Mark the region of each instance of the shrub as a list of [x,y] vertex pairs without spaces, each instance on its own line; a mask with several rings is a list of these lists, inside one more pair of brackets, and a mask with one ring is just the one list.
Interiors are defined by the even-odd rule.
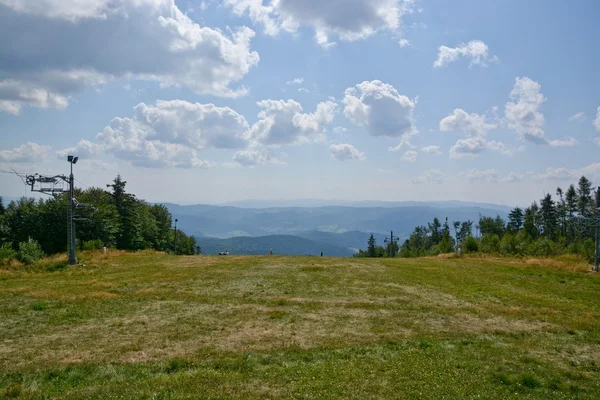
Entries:
[[481,251],[487,253],[498,253],[500,250],[500,237],[496,234],[485,234],[481,240]]
[[21,242],[19,245],[19,250],[17,255],[17,259],[24,264],[28,265],[34,263],[39,260],[43,258],[45,254],[42,250],[41,247],[37,241],[31,238],[26,242]]
[[477,239],[471,236],[468,236],[463,242],[463,247],[465,252],[467,253],[471,253],[478,252],[479,250],[479,243]]
[[4,265],[10,262],[10,260],[11,260],[15,258],[17,254],[12,247],[13,246],[9,243],[4,243],[0,248],[0,265]]
[[515,236],[510,233],[506,233],[500,242],[500,250],[502,254],[509,255],[514,255],[518,254],[517,245],[516,239]]
[[81,246],[81,250],[98,250],[103,248],[104,244],[103,240],[97,239],[96,240],[84,241],[82,241]]
[[528,254],[534,256],[549,256],[555,254],[555,244],[550,239],[546,238],[539,238],[531,243],[528,248]]

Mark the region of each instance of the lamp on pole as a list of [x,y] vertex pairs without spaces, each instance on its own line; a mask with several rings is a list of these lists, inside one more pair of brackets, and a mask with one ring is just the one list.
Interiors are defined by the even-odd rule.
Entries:
[[68,240],[67,244],[68,250],[68,265],[76,265],[78,262],[76,256],[76,239],[75,228],[73,220],[74,210],[75,206],[74,195],[74,184],[73,165],[77,163],[78,158],[68,154],[67,160],[70,164],[69,187],[68,222],[67,228]]
[[175,221],[174,232],[174,253],[177,254],[177,224],[178,220],[176,217]]

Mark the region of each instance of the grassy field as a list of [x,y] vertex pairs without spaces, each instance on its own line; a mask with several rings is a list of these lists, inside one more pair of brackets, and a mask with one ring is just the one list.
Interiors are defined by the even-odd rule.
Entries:
[[25,272],[20,266],[0,267],[0,397],[43,398],[246,399],[250,398],[351,399],[380,398],[409,399],[505,399],[526,398],[555,399],[600,399],[600,276],[586,272],[590,267],[577,260],[425,259],[348,259],[297,257],[176,257],[150,253],[104,255],[89,253],[81,257],[86,266],[66,267],[61,259],[48,260]]

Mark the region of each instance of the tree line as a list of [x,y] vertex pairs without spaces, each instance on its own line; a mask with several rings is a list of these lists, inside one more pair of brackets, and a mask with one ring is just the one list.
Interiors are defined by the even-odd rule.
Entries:
[[[93,187],[83,190],[75,188],[75,197],[79,203],[93,207],[77,207],[75,214],[76,235],[79,249],[97,249],[106,246],[129,251],[149,249],[195,255],[196,249],[195,239],[178,230],[176,234],[172,228],[172,217],[166,206],[155,204],[151,205],[125,190],[127,182],[118,175],[110,186],[111,191]],[[67,251],[67,221],[68,193],[57,196],[38,200],[24,197],[5,206],[0,197],[0,246],[8,251],[19,249],[20,244],[32,240],[38,243],[45,254],[53,254]]]
[[[559,186],[556,190],[556,198],[549,193],[525,208],[516,207],[509,212],[507,221],[499,215],[495,217],[481,216],[477,224],[472,221],[454,221],[450,223],[446,217],[443,223],[437,218],[426,225],[415,227],[409,238],[403,243],[398,254],[402,257],[413,257],[428,256],[459,251],[467,253],[478,252],[522,256],[547,256],[563,254],[579,254],[593,261],[595,246],[594,234],[595,226],[594,218],[600,218],[600,186],[594,189],[592,182],[583,175],[576,185],[572,184],[564,191]],[[356,256],[373,257],[381,257],[387,254],[384,248],[376,245],[375,240],[371,234],[366,251],[362,250]]]

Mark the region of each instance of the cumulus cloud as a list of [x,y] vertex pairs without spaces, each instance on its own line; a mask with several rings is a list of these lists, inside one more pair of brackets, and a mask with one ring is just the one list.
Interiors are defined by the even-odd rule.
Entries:
[[442,119],[439,124],[440,131],[454,131],[472,135],[478,135],[483,136],[487,135],[488,131],[496,128],[496,124],[490,124],[486,123],[486,115],[479,115],[475,113],[468,113],[461,109],[455,109],[453,113]]
[[597,110],[596,119],[595,117],[594,125],[597,131],[600,132],[600,105]]
[[421,148],[421,151],[427,154],[439,155],[441,154],[440,147],[438,146],[432,145],[430,146],[426,146]]
[[32,142],[28,142],[20,146],[9,150],[4,150],[0,151],[0,162],[15,163],[23,163],[34,162],[46,159],[51,150],[51,146],[42,145]]
[[297,78],[287,81],[286,84],[289,85],[299,85],[303,83],[304,82],[304,78],[300,77],[301,78]]
[[460,176],[467,178],[471,182],[496,182],[500,180],[500,175],[498,171],[494,169],[481,170],[475,169],[470,169],[465,172],[461,172]]
[[408,44],[401,39],[402,31],[402,17],[406,14],[412,12],[414,0],[330,0],[326,1],[316,0],[225,0],[225,5],[231,8],[236,15],[248,15],[253,23],[262,25],[266,34],[276,36],[282,31],[291,33],[295,33],[303,26],[311,27],[315,33],[315,41],[325,49],[335,45],[335,39],[346,41],[354,41],[366,38],[380,31],[388,31],[398,38],[400,46]]
[[119,79],[133,79],[154,81],[163,86],[184,86],[199,94],[234,97],[246,94],[248,89],[242,86],[234,87],[259,61],[258,53],[250,50],[250,42],[255,33],[249,28],[242,28],[227,35],[221,31],[201,26],[193,21],[179,9],[173,0],[0,0],[0,55],[12,62],[0,64],[0,109],[17,115],[24,106],[48,108],[66,108],[71,96],[83,90]]
[[507,102],[505,106],[505,118],[510,129],[514,129],[523,138],[537,144],[547,144],[548,142],[543,131],[544,117],[540,110],[546,99],[541,92],[541,85],[527,77],[523,78],[516,77],[514,87],[510,94],[511,102]]
[[580,112],[575,114],[569,118],[569,121],[580,121],[585,119],[585,114],[584,112]]
[[412,150],[409,150],[405,152],[402,157],[402,161],[413,163],[417,161],[417,152]]
[[150,167],[179,167],[183,168],[202,167],[210,167],[211,163],[199,160],[196,151],[207,148],[228,149],[239,149],[247,146],[250,138],[249,127],[244,117],[228,107],[217,107],[212,104],[191,103],[180,100],[173,101],[157,101],[155,105],[148,105],[141,103],[134,107],[133,117],[129,118],[114,118],[104,130],[97,135],[97,140],[107,152],[119,158],[130,162],[134,165]]
[[91,158],[95,156],[102,150],[102,146],[85,139],[81,139],[78,143],[76,147],[60,150],[56,152],[56,156],[60,159],[64,159],[68,155],[72,155],[77,156],[81,158]]
[[364,160],[365,156],[363,152],[360,152],[357,148],[350,144],[334,144],[329,146],[329,148],[332,158],[339,161],[360,160]]
[[460,139],[452,146],[450,150],[450,154],[451,158],[461,158],[465,156],[470,156],[479,154],[484,151],[487,147],[487,143],[485,139],[481,137],[476,136],[474,137],[469,137],[465,139]]
[[235,154],[233,158],[233,162],[240,166],[249,167],[259,165],[274,164],[281,165],[285,164],[285,163],[277,159],[269,149],[263,148],[264,149],[252,150],[247,150],[239,151]]
[[436,183],[441,184],[449,178],[440,171],[436,169],[431,169],[433,170],[428,170],[423,173],[423,175],[413,178],[412,182],[415,184]]
[[371,136],[381,136],[402,139],[398,147],[390,147],[389,151],[396,151],[407,147],[413,147],[409,141],[410,136],[417,134],[413,113],[416,102],[401,94],[391,85],[382,82],[378,80],[362,82],[354,87],[346,89],[343,101],[344,107],[344,116],[355,125],[364,127]]
[[549,180],[564,181],[572,179],[574,175],[570,170],[564,167],[554,168],[548,167],[544,173],[527,172],[532,179],[540,181],[545,180]]
[[549,144],[553,147],[570,147],[578,145],[579,143],[575,138],[571,137],[565,137],[565,139],[563,140],[555,140],[549,141]]
[[460,57],[464,57],[470,59],[470,66],[477,65],[486,66],[490,63],[498,62],[499,60],[497,56],[490,56],[488,47],[482,40],[474,40],[465,44],[463,43],[453,48],[443,45],[438,48],[438,57],[433,66],[436,68],[441,68],[455,61]]
[[253,140],[262,145],[283,145],[307,142],[319,137],[324,131],[333,121],[335,113],[337,109],[337,104],[332,101],[323,102],[318,104],[315,112],[311,113],[304,113],[301,104],[293,100],[271,100],[269,99],[256,103],[263,110],[257,115],[260,119],[252,128],[252,136]]

